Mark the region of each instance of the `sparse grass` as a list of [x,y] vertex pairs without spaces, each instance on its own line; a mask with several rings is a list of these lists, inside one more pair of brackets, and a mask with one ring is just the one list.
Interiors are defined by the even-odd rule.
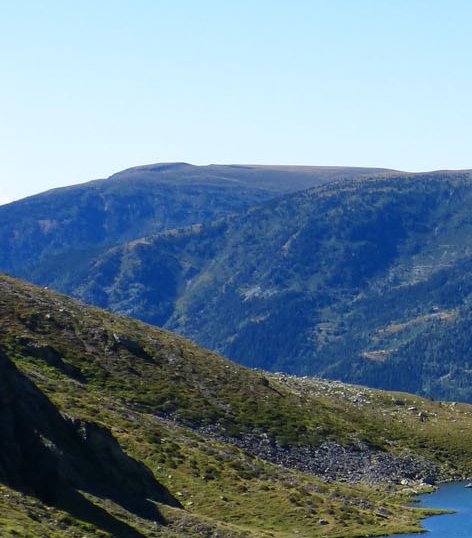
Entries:
[[[405,394],[383,392],[307,378],[301,379],[244,369],[167,332],[66,299],[7,278],[2,278],[0,344],[21,371],[29,377],[61,412],[78,419],[96,422],[111,430],[125,452],[145,464],[181,504],[182,510],[158,505],[168,524],[164,528],[130,513],[109,500],[88,495],[91,501],[124,521],[130,522],[145,536],[210,536],[213,531],[226,538],[287,537],[298,531],[299,536],[349,538],[415,531],[425,510],[405,506],[413,491],[396,484],[376,485],[339,483],[268,460],[234,444],[236,438],[265,435],[270,442],[286,447],[311,446],[330,439],[347,446],[359,440],[386,452],[422,454],[442,467],[444,476],[454,477],[472,475],[472,406],[440,403]],[[69,537],[109,535],[31,498],[4,487],[0,490],[0,528],[2,536]]]

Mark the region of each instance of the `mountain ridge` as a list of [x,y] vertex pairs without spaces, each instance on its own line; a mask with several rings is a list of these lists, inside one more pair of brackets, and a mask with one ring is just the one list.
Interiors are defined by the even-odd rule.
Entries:
[[[465,350],[453,357],[440,343],[458,322],[465,328],[468,314],[469,266],[468,212],[471,184],[468,172],[449,175],[428,174],[334,182],[256,206],[239,214],[194,228],[161,234],[110,251],[91,267],[87,277],[92,286],[77,286],[75,293],[88,301],[174,330],[245,365],[292,373],[319,374],[336,379],[396,390],[407,390],[444,399],[472,400],[463,382],[468,370]],[[408,349],[435,344],[437,371],[428,374],[419,359],[431,355]],[[408,376],[407,355],[418,357],[418,376]],[[424,336],[435,327],[438,337]],[[348,357],[351,364],[339,361],[339,357]],[[400,372],[394,382],[392,371]],[[398,341],[405,349],[398,351]]]
[[[289,185],[288,166],[261,176],[260,167],[245,168],[231,166],[196,167],[186,164],[167,164],[131,168],[103,184],[120,190],[109,217],[103,210],[103,200],[90,192],[90,185],[81,186],[84,198],[78,202],[71,196],[55,221],[49,212],[60,200],[49,206],[37,199],[37,214],[20,204],[18,218],[0,209],[0,269],[75,296],[87,302],[164,326],[245,365],[295,374],[312,374],[386,389],[405,390],[440,399],[472,401],[468,361],[471,276],[470,170],[413,174],[330,168],[331,177],[319,175],[320,169],[309,169],[309,180],[318,182],[309,189],[283,194],[281,184]],[[242,182],[215,198],[214,183],[228,183],[228,177]],[[169,201],[174,217],[165,212],[156,218],[155,201]],[[147,206],[136,193],[136,189],[153,199]],[[151,195],[148,187],[158,175],[161,179]],[[299,184],[290,185],[294,190],[306,181],[306,169]],[[239,189],[242,184],[251,185],[252,193]],[[167,190],[169,184],[180,182],[177,189]],[[190,186],[197,178],[198,190]]]
[[[323,171],[315,167],[305,168],[301,171],[285,171],[264,167],[262,171],[253,167],[243,169],[220,165],[198,167],[184,163],[175,166],[168,163],[163,165],[150,165],[132,168],[103,179],[94,180],[88,183],[54,189],[0,207],[0,269],[40,284],[43,277],[33,274],[39,258],[57,257],[57,265],[64,265],[66,257],[71,257],[79,265],[83,265],[106,248],[162,231],[211,221],[225,215],[236,213],[262,201],[327,181],[341,174],[338,169]],[[341,172],[348,177],[358,174],[359,170],[346,168]]]

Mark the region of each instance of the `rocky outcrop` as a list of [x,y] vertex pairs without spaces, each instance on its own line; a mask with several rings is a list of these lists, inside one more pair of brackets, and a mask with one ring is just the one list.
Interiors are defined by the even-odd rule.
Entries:
[[[232,444],[267,461],[315,475],[327,481],[338,481],[352,484],[362,482],[373,486],[381,484],[399,484],[412,488],[461,477],[449,474],[435,462],[413,451],[402,450],[398,453],[394,450],[381,449],[359,440],[344,445],[333,440],[325,440],[316,445],[300,445],[282,446],[262,432],[251,432],[238,437],[228,438],[215,426],[206,426],[201,429],[207,435],[213,436]],[[372,389],[311,377],[297,377],[278,373],[270,374],[266,372],[265,383],[270,384],[269,379],[274,379],[302,396],[316,396],[356,407],[361,410],[371,406],[374,396]],[[409,407],[404,411],[417,414],[419,421],[427,420],[427,415],[422,410],[419,414],[416,407]],[[403,401],[391,401],[397,407],[403,407]]]
[[223,435],[210,425],[200,429],[204,434],[232,444],[264,460],[317,476],[326,481],[336,481],[354,484],[361,482],[374,486],[381,484],[399,484],[406,486],[432,485],[439,481],[451,479],[436,463],[423,456],[410,452],[404,452],[400,455],[393,452],[382,451],[361,441],[345,446],[335,441],[327,440],[316,446],[293,445],[289,447],[279,445],[264,434],[247,433],[240,437],[228,437]]
[[49,366],[53,366],[66,375],[75,379],[78,381],[85,382],[85,379],[80,370],[71,364],[64,361],[61,353],[49,345],[43,345],[33,340],[23,337],[16,340],[21,345],[25,355],[40,359],[47,363]]
[[299,446],[283,447],[271,442],[266,436],[246,435],[242,438],[232,439],[233,444],[255,454],[268,461],[292,468],[318,476],[327,481],[335,480],[341,482],[355,483],[362,482],[372,485],[393,483],[398,484],[432,484],[446,477],[437,464],[424,457],[411,453],[400,455],[375,449],[361,442],[348,446],[344,446],[333,441],[326,441],[318,446]]

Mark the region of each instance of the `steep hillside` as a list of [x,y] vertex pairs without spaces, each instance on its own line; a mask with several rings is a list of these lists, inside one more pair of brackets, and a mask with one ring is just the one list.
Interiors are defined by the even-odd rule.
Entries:
[[309,378],[297,378],[245,369],[166,331],[118,315],[114,315],[8,277],[0,276],[0,530],[2,536],[61,537],[106,536],[139,538],[152,536],[285,537],[290,535],[351,537],[414,530],[425,511],[403,505],[408,496],[436,480],[469,476],[472,472],[472,407],[465,405],[449,405],[399,393],[388,393]]
[[[349,179],[349,175],[364,174],[367,169],[321,169],[277,167],[192,167],[183,163],[131,169],[112,179],[77,187],[86,199],[94,191],[103,206],[95,216],[91,204],[76,202],[82,217],[58,220],[52,228],[34,211],[44,211],[44,198],[59,202],[68,189],[25,200],[25,206],[4,206],[8,232],[1,255],[10,272],[77,297],[89,303],[171,329],[243,365],[294,374],[309,374],[386,389],[404,390],[435,398],[472,402],[472,384],[469,351],[471,342],[472,230],[472,179],[469,171],[406,175],[382,171],[376,175]],[[13,209],[24,210],[32,199],[31,221],[6,215]],[[326,183],[307,190],[282,196],[282,191],[314,181]],[[134,208],[122,222],[119,218],[134,192],[136,196]],[[102,234],[96,242],[74,236],[88,231]],[[159,197],[166,201],[164,214],[152,205]],[[129,236],[137,236],[141,230],[156,232],[123,242]],[[75,198],[71,197],[62,215],[73,210]],[[33,241],[40,222],[44,229]],[[256,198],[267,200],[255,206]]]
[[404,390],[438,398],[472,402],[469,361],[472,276],[472,222],[472,182],[469,172],[428,174],[333,183],[266,203],[240,214],[202,226],[153,236],[110,250],[93,264],[83,282],[76,281],[69,291],[85,300],[171,329],[244,365],[297,374],[312,374],[394,390]]
[[[369,173],[370,169],[356,168],[242,166],[194,166],[184,163],[164,163],[133,168],[116,174],[107,179],[93,181],[85,184],[53,190],[0,207],[0,270],[14,274],[41,285],[52,285],[64,291],[69,278],[86,275],[88,264],[106,248],[160,231],[211,221],[219,217],[241,211],[263,201],[336,179],[355,177]],[[386,170],[372,169],[371,173],[390,173]]]

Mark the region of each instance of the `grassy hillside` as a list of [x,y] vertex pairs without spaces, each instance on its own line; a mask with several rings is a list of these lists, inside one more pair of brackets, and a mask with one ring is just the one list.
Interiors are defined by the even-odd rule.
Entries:
[[0,528],[2,536],[116,536],[120,537],[163,536],[285,537],[291,535],[352,537],[418,529],[418,520],[426,511],[403,505],[408,496],[437,480],[470,476],[472,472],[471,406],[445,404],[405,394],[389,393],[310,378],[298,378],[243,368],[169,332],[118,315],[110,314],[57,294],[2,275],[0,279],[0,359],[1,375],[0,454]]

